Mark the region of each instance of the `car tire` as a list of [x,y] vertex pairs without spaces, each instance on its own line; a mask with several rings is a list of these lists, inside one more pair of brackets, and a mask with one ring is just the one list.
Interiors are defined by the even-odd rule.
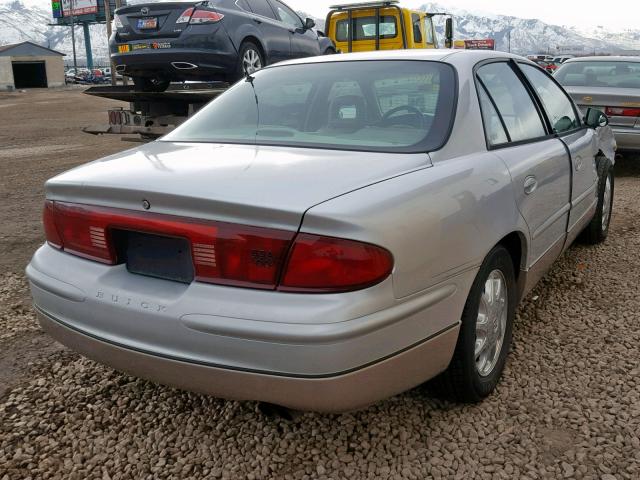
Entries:
[[613,167],[610,161],[604,157],[598,157],[597,169],[598,177],[598,200],[595,214],[593,218],[581,234],[579,240],[584,243],[593,245],[601,243],[605,241],[608,235],[613,207],[615,180]]
[[472,286],[463,311],[458,339],[451,362],[447,370],[431,381],[430,385],[436,395],[456,402],[473,403],[478,402],[493,392],[502,374],[511,345],[512,330],[517,300],[515,273],[511,256],[504,246],[499,245],[490,252],[481,266]]
[[336,50],[335,49],[330,47],[331,48],[327,48],[324,52],[323,55],[332,55],[336,54]]
[[253,41],[248,40],[243,42],[240,48],[238,58],[238,62],[236,70],[236,80],[240,80],[249,74],[250,75],[263,68],[267,65],[263,54],[261,50]]
[[166,90],[170,85],[170,81],[159,78],[145,77],[132,77],[134,85],[135,91],[146,92],[162,92]]

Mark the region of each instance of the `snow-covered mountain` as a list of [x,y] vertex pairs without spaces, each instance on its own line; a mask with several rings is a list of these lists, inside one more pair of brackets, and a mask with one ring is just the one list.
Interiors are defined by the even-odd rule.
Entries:
[[[455,37],[461,39],[495,38],[498,50],[508,50],[510,37],[511,51],[523,54],[535,52],[592,54],[597,53],[618,53],[624,50],[640,50],[640,30],[632,30],[613,32],[600,28],[585,32],[573,27],[550,25],[535,19],[525,19],[509,16],[473,12],[452,8],[445,3],[431,3],[421,6],[423,10],[430,12],[449,12],[455,15]],[[28,40],[67,54],[66,63],[71,62],[72,46],[70,28],[49,26],[52,21],[48,0],[0,0],[0,45],[15,43]],[[91,41],[95,64],[108,64],[108,51],[105,25],[96,25],[91,27]],[[85,49],[82,28],[76,27],[76,52],[80,63],[85,62]],[[441,39],[443,35],[444,19],[436,16],[436,23]],[[319,29],[324,29],[324,19],[315,18]],[[141,0],[129,0],[129,3],[140,3]],[[301,12],[301,16],[310,16]]]
[[[551,25],[536,19],[526,19],[510,16],[473,12],[452,8],[443,3],[430,2],[420,8],[429,12],[448,12],[453,14],[455,19],[455,37],[462,39],[473,39],[492,38],[496,40],[496,49],[505,51],[509,50],[509,35],[511,44],[511,51],[522,54],[533,53],[573,53],[587,55],[597,53],[618,53],[623,50],[640,50],[640,30],[630,30],[619,32],[611,32],[601,27],[594,32],[581,31],[573,27]],[[436,24],[442,39],[443,21]]]

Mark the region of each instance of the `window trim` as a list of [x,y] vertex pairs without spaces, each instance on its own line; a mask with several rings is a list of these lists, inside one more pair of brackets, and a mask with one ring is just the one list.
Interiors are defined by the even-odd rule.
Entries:
[[[520,61],[516,61],[519,72],[520,70],[526,81],[532,87],[532,92],[539,101],[546,118],[550,131],[560,138],[573,134],[588,128],[584,123],[583,119],[574,101],[562,86],[546,70],[534,63]],[[575,115],[578,120],[579,126],[563,132],[555,132],[542,101],[530,80],[526,77],[526,73],[521,69],[520,65],[528,65],[537,69],[540,71],[556,85],[569,101],[571,105]]]
[[[485,144],[488,151],[497,150],[504,148],[520,146],[545,140],[556,137],[555,134],[549,133],[548,124],[549,123],[545,112],[540,110],[537,98],[532,96],[531,87],[528,82],[523,82],[520,75],[523,75],[519,68],[514,69],[514,62],[512,58],[508,57],[492,58],[477,63],[473,68],[473,75],[476,88],[476,97],[482,120],[482,126],[484,134]],[[523,85],[535,107],[546,135],[538,137],[514,141],[492,145],[489,141],[480,103],[480,97],[478,93],[478,80],[482,81],[478,75],[478,70],[483,67],[493,63],[505,63],[513,72]],[[499,109],[496,107],[500,121],[503,125],[507,125]],[[489,92],[485,90],[494,106],[495,106],[495,101]],[[511,133],[506,128],[507,137],[511,139]]]

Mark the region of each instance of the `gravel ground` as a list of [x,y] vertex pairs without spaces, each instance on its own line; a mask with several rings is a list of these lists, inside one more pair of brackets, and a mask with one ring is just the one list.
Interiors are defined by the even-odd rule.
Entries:
[[66,479],[193,478],[262,479],[451,478],[541,478],[640,479],[640,246],[640,162],[631,159],[618,163],[615,215],[608,243],[597,247],[575,246],[568,251],[520,307],[514,330],[514,347],[497,393],[478,406],[453,405],[433,398],[424,386],[361,411],[342,415],[300,414],[290,421],[264,415],[253,402],[238,403],[177,391],[114,372],[53,344],[40,333],[27,303],[26,283],[20,270],[0,276],[0,383],[6,385],[0,391],[0,480],[62,478]]

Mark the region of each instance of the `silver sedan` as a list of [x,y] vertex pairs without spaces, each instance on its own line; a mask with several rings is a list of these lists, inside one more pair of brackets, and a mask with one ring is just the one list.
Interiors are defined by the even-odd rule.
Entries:
[[595,128],[606,123],[604,114],[591,110],[584,122],[573,102],[553,78],[525,58],[494,52],[414,50],[354,54],[302,60],[271,66],[241,81],[164,139],[71,170],[47,181],[44,214],[45,242],[26,269],[42,327],[63,344],[114,368],[166,384],[231,399],[258,400],[297,409],[337,412],[362,407],[430,380],[437,391],[455,400],[476,403],[491,393],[498,383],[509,351],[516,305],[577,236],[594,244],[607,238],[613,198],[612,147],[600,141]]
[[599,109],[608,115],[618,146],[619,150],[640,151],[640,57],[619,57],[607,56],[605,57],[586,57],[567,60],[556,72],[555,78],[568,92],[583,111],[589,108]]

